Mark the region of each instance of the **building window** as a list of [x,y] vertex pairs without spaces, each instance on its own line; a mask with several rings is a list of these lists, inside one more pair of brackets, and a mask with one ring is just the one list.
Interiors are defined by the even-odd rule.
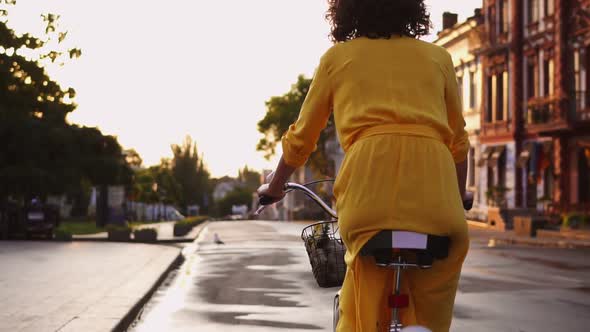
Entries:
[[508,72],[503,72],[498,75],[494,75],[492,81],[494,89],[493,94],[494,94],[493,99],[492,107],[493,119],[496,121],[503,121],[508,120]]
[[508,120],[510,119],[509,110],[509,96],[508,87],[509,85],[508,72],[506,71],[502,73],[503,81],[502,79],[503,96],[502,101],[503,105],[502,108],[503,120],[509,121]]
[[528,58],[527,61],[527,69],[526,94],[527,100],[534,99],[537,95],[536,83],[537,81],[537,70],[535,60],[532,58]]
[[584,50],[576,49],[574,52],[574,79],[576,98],[576,110],[581,111],[587,109],[590,105],[590,95],[588,91],[588,87],[590,86],[590,75],[588,75],[588,69],[590,66],[590,46]]
[[504,188],[506,188],[506,153],[504,152],[500,154],[500,158],[498,162],[498,186]]
[[578,203],[590,203],[590,148],[579,148],[578,163]]
[[485,119],[487,123],[493,122],[493,118],[495,105],[495,75],[492,75],[487,77],[486,90],[486,110]]
[[528,14],[528,24],[536,23],[538,21],[539,17],[539,0],[528,0],[528,8],[527,6]]
[[488,166],[487,169],[487,190],[490,194],[492,192],[494,187],[495,187],[495,181],[494,170],[493,168]]
[[487,90],[486,113],[486,122],[506,121],[509,120],[508,93],[508,85],[509,81],[508,76],[508,72],[505,71],[500,73],[488,76],[487,81]]
[[470,187],[475,187],[475,150],[472,146],[469,151],[468,168],[468,179],[467,186]]
[[504,113],[503,107],[504,103],[503,102],[504,98],[503,79],[503,75],[498,75],[496,79],[496,94],[495,111],[495,115],[494,119],[497,121],[501,121],[503,118],[503,111]]
[[458,92],[461,102],[463,102],[463,79],[462,75],[459,75],[457,76]]
[[499,2],[500,9],[499,7],[499,23],[498,21],[500,33],[508,33],[509,31],[510,20],[509,19],[509,1],[507,0],[503,0]]
[[506,147],[502,145],[485,150],[484,154],[490,150],[491,154],[487,162],[487,192],[488,196],[492,201],[490,202],[502,207],[505,203],[506,175]]
[[493,6],[489,6],[487,9],[486,21],[487,23],[487,29],[489,32],[489,39],[493,45],[496,41],[496,29]]
[[530,174],[530,166],[529,166],[526,171],[526,207],[529,208],[536,208],[537,204],[537,182]]
[[588,108],[590,104],[590,95],[589,91],[590,83],[590,73],[589,75],[588,70],[590,67],[590,45],[588,45],[585,50],[584,57],[585,61],[582,69],[583,75],[584,87],[584,91],[583,98],[585,102],[585,108]]
[[543,172],[543,198],[546,200],[552,198],[553,184],[553,172],[552,167],[547,167]]
[[469,107],[472,109],[476,107],[476,90],[475,73],[470,71],[469,76]]
[[543,92],[545,97],[553,96],[554,92],[554,60],[551,58],[543,60],[543,72],[544,76],[543,83]]
[[546,16],[550,16],[554,14],[554,0],[545,0],[544,7]]

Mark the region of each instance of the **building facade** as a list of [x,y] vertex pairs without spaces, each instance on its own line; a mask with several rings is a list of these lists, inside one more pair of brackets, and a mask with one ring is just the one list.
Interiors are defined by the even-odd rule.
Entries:
[[481,124],[480,120],[483,97],[482,92],[483,75],[481,58],[479,54],[482,44],[481,40],[484,20],[480,10],[477,10],[472,17],[457,25],[457,14],[443,13],[443,30],[439,33],[434,43],[447,49],[453,60],[458,80],[459,91],[463,104],[463,113],[466,123],[466,129],[468,133],[471,147],[468,156],[468,167],[467,190],[474,192],[474,206],[470,214],[470,218],[483,220],[486,216],[486,201],[482,194],[480,177],[481,173],[477,163],[481,154],[479,138]]
[[573,120],[573,133],[567,142],[567,152],[565,157],[570,170],[568,179],[564,179],[565,185],[563,189],[569,202],[568,210],[581,210],[590,215],[590,0],[574,0],[570,11],[563,14],[569,24],[565,47],[570,56],[566,57],[566,67],[571,78],[565,86],[574,93],[570,99],[569,110],[571,115],[569,119]]
[[483,89],[484,105],[481,116],[481,129],[482,157],[480,161],[482,187],[486,187],[486,198],[490,204],[497,205],[508,211],[508,220],[513,214],[550,213],[555,214],[573,211],[588,211],[590,184],[588,167],[590,155],[589,143],[590,119],[587,69],[590,63],[589,39],[590,1],[584,0],[483,0],[485,36],[480,53],[484,69]]
[[482,152],[478,161],[481,185],[480,199],[486,202],[489,220],[489,206],[500,207],[505,210],[514,211],[518,206],[520,175],[516,168],[516,162],[519,151],[519,142],[520,110],[519,106],[520,94],[518,78],[520,74],[520,63],[521,59],[519,51],[520,35],[519,22],[510,19],[510,14],[517,10],[510,7],[511,2],[503,0],[484,0],[483,12],[485,18],[484,31],[480,53],[483,67],[483,83],[482,87],[483,105],[480,119],[481,123],[480,139]]

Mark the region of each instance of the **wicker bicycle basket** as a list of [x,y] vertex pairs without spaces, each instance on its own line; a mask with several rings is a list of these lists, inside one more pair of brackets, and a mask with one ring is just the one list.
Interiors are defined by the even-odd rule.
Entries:
[[301,236],[306,248],[314,276],[319,286],[325,288],[341,286],[344,280],[346,269],[344,258],[346,250],[338,231],[337,221],[327,221],[313,224],[304,228]]

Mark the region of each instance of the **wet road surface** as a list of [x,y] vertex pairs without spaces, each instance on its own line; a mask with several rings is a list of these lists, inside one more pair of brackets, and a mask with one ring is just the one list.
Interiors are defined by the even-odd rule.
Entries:
[[[299,237],[303,224],[279,222],[242,221],[210,223],[195,243],[185,248],[186,262],[172,274],[148,304],[131,332],[160,331],[330,331],[332,324],[332,300],[336,289],[320,289],[313,278],[306,253]],[[577,332],[587,331],[590,324],[590,251],[584,250],[533,248],[509,246],[489,248],[484,234],[474,234],[472,246],[465,265],[457,298],[452,331],[486,331],[527,332],[560,331]],[[216,232],[223,241],[223,245],[213,244],[213,236]]]

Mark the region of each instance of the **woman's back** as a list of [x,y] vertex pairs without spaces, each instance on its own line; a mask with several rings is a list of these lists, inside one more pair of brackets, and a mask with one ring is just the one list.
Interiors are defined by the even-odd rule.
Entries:
[[360,132],[369,127],[390,123],[427,125],[437,130],[446,142],[454,135],[448,123],[445,99],[446,82],[455,76],[449,54],[442,48],[416,39],[404,37],[394,37],[390,39],[376,39],[360,38],[335,45],[323,57],[319,70],[325,70],[331,85],[334,115],[340,139],[345,151],[353,143]]

